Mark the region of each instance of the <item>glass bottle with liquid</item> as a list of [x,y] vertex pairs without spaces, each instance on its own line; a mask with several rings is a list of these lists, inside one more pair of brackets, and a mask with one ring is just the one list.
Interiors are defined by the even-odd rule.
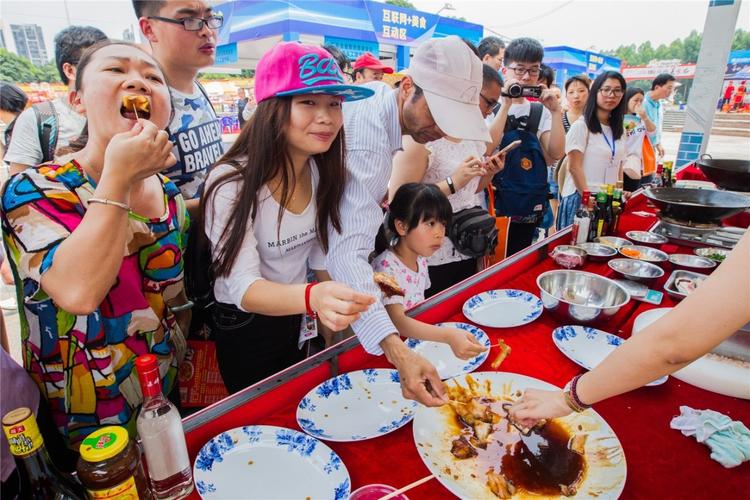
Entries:
[[135,363],[144,400],[137,419],[137,430],[143,446],[152,493],[155,499],[171,499],[184,497],[193,490],[193,476],[180,415],[176,407],[162,394],[160,375],[156,356],[149,354],[137,357]]
[[59,471],[52,462],[46,448],[34,415],[28,407],[22,407],[9,412],[3,416],[2,423],[3,429],[16,463],[20,477],[21,498],[38,500],[82,500],[86,498],[83,487],[71,477]]

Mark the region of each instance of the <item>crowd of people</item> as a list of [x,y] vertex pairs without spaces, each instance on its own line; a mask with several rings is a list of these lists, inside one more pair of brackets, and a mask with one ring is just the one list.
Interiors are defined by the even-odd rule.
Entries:
[[[558,89],[539,41],[522,37],[506,44],[492,36],[475,45],[455,37],[428,40],[420,45],[395,89],[381,80],[393,70],[368,53],[350,63],[338,49],[283,41],[258,61],[252,95],[242,97],[243,128],[231,147],[224,152],[219,123],[207,95],[195,77],[214,61],[217,32],[224,21],[205,1],[132,1],[147,47],[109,39],[96,27],[65,28],[55,39],[55,61],[69,94],[28,108],[22,91],[8,82],[0,86],[0,117],[6,124],[4,159],[12,173],[0,197],[6,268],[15,282],[21,326],[23,368],[3,353],[2,371],[32,382],[38,390],[2,392],[3,412],[25,403],[38,411],[43,432],[58,435],[71,450],[101,425],[121,425],[134,432],[134,420],[142,399],[134,369],[135,357],[152,352],[159,359],[164,391],[179,406],[176,374],[189,335],[210,330],[216,346],[220,372],[228,390],[234,393],[303,359],[307,338],[351,328],[369,354],[384,354],[399,371],[404,395],[428,405],[444,404],[445,392],[434,366],[406,346],[401,336],[445,342],[464,360],[486,350],[464,331],[427,325],[405,315],[406,309],[480,271],[483,258],[467,241],[488,234],[452,224],[463,211],[486,207],[490,196],[499,216],[507,217],[507,255],[528,248],[543,229],[568,226],[583,191],[622,181],[633,191],[652,174],[654,157],[663,153],[659,135],[663,118],[662,100],[673,91],[674,77],[660,74],[648,92],[628,88],[619,72],[603,72],[592,83],[586,75],[573,76]],[[391,274],[404,294],[386,298],[373,280],[374,271]],[[3,444],[3,497],[14,487]],[[57,462],[70,471],[75,463],[62,445]],[[581,386],[592,401],[603,396],[585,379]],[[539,413],[527,398],[523,419],[537,418]],[[130,97],[146,97],[146,108],[133,105]]]

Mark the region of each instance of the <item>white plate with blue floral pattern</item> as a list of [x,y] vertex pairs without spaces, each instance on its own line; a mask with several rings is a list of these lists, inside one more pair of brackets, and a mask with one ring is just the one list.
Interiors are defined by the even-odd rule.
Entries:
[[447,343],[412,339],[407,339],[406,344],[410,349],[424,357],[434,365],[441,379],[445,380],[460,375],[472,372],[478,368],[486,359],[489,353],[490,339],[484,331],[471,324],[458,322],[448,322],[435,325],[441,327],[449,327],[464,330],[472,334],[478,342],[489,349],[476,356],[467,360],[462,360],[454,355],[450,347]]
[[398,371],[390,369],[366,369],[340,375],[322,383],[309,392],[299,403],[296,414],[298,424],[307,433],[320,439],[341,442],[361,441],[387,434],[405,425],[412,420],[417,403],[403,398]]
[[259,425],[234,428],[215,436],[202,447],[195,461],[193,470],[196,487],[202,499],[235,499],[242,498],[277,499],[304,498],[345,500],[349,498],[351,486],[349,473],[339,456],[321,441],[295,430],[272,426]]
[[[575,363],[588,370],[592,370],[605,359],[608,355],[625,342],[621,337],[589,327],[574,325],[557,327],[552,333],[553,342],[562,353]],[[665,376],[645,385],[651,386],[660,385],[666,382],[669,377]]]
[[542,314],[543,308],[542,301],[535,295],[527,291],[511,289],[500,289],[483,292],[472,297],[463,304],[463,313],[466,318],[475,323],[484,326],[496,328],[504,328],[515,327],[527,324],[535,320]]

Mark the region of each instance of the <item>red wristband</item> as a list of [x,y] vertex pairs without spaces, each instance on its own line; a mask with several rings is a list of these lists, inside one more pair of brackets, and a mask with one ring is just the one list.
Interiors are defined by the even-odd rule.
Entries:
[[315,281],[307,284],[305,291],[305,306],[307,315],[314,319],[317,319],[317,312],[313,311],[310,304],[310,293],[313,286],[319,284],[319,282]]

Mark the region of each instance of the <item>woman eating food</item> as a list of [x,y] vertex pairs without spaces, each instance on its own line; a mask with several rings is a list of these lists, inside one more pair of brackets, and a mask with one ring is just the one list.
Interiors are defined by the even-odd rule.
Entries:
[[[73,157],[65,164],[46,163],[11,177],[2,193],[3,231],[19,294],[24,365],[47,399],[56,425],[74,450],[84,437],[102,425],[122,425],[134,433],[136,409],[142,400],[134,367],[135,357],[152,352],[159,360],[165,394],[172,391],[185,342],[173,308],[184,304],[182,253],[185,247],[188,219],[184,201],[175,185],[159,172],[175,163],[165,128],[171,115],[170,95],[162,72],[152,57],[132,44],[106,42],[91,47],[81,56],[72,98],[76,111],[86,116],[88,135],[73,145]],[[131,97],[142,103],[131,109]]]

